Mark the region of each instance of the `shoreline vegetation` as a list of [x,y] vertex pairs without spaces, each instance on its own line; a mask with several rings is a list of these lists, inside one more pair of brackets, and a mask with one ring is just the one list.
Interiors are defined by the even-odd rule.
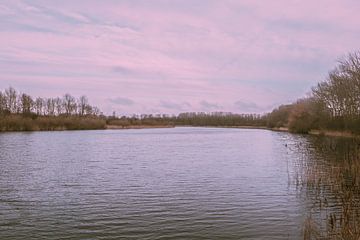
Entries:
[[[261,129],[335,137],[330,139],[325,138],[325,144],[319,146],[319,151],[328,162],[308,162],[309,159],[301,159],[296,163],[300,172],[296,174],[296,187],[309,189],[308,193],[315,193],[318,206],[314,206],[306,220],[304,228],[304,239],[360,239],[360,208],[359,204],[360,182],[360,141],[360,51],[350,54],[338,63],[334,69],[330,71],[326,79],[315,86],[306,98],[302,98],[291,104],[282,105],[267,114],[238,114],[223,112],[206,113],[202,112],[189,112],[176,115],[156,114],[147,114],[128,116],[106,116],[96,107],[90,105],[86,95],[77,99],[69,94],[65,94],[62,98],[34,98],[24,93],[18,93],[12,86],[0,92],[0,132],[11,131],[43,131],[66,130],[119,129],[164,128],[179,127],[207,127]],[[338,208],[329,205],[330,200],[326,194],[329,191],[335,193],[336,198],[332,200]],[[333,162],[329,157],[329,152],[341,153]],[[350,141],[342,147],[342,140]],[[309,138],[315,141],[324,139],[320,138]],[[342,139],[337,137],[343,137],[348,139]]]
[[335,68],[330,71],[326,79],[313,87],[307,97],[300,99],[293,103],[280,106],[269,113],[261,114],[239,114],[224,112],[214,112],[210,113],[200,112],[187,112],[176,115],[158,114],[146,114],[127,116],[105,116],[97,107],[90,105],[87,96],[82,96],[77,99],[68,93],[62,97],[50,98],[32,97],[24,93],[18,93],[12,86],[0,92],[0,132],[9,131],[38,131],[71,130],[151,128],[185,126],[202,127],[200,126],[217,127],[257,128],[296,133],[320,135],[352,137],[360,135],[360,52],[355,52],[340,60]]
[[176,126],[172,125],[152,125],[154,126],[148,125],[131,125],[127,126],[111,125],[107,125],[106,124],[105,129],[113,130],[120,129],[140,129],[157,128],[173,128]]

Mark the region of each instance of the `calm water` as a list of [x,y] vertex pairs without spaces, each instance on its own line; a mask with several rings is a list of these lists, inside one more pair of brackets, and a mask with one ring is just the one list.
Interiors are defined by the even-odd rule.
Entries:
[[0,133],[0,239],[220,239],[301,239],[304,219],[307,213],[308,202],[291,180],[294,174],[293,163],[304,158],[304,153],[297,146],[311,144],[307,138],[300,135],[259,130],[203,128],[176,128],[170,129],[119,130],[17,133]]

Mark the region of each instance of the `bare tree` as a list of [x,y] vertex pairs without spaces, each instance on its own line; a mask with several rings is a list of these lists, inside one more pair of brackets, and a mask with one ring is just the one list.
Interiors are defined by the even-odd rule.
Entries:
[[312,93],[315,99],[325,108],[325,112],[330,112],[329,120],[326,123],[332,128],[350,130],[354,132],[360,132],[360,52],[350,53],[346,58],[341,60],[337,66],[330,72],[326,80],[320,83],[312,89]]
[[93,107],[92,106],[88,104],[88,105],[85,106],[85,115],[92,115],[93,113]]
[[57,115],[59,115],[63,114],[63,109],[64,109],[63,107],[64,105],[61,99],[61,98],[58,97],[54,99],[55,107]]
[[7,108],[6,103],[6,98],[5,94],[0,91],[0,114],[5,112]]
[[30,114],[32,110],[34,105],[34,101],[33,101],[32,97],[26,94],[21,94],[20,98],[21,112],[24,114]]
[[88,101],[87,97],[83,95],[83,96],[80,97],[78,103],[78,107],[79,115],[84,116],[82,115],[86,114],[86,109],[89,104],[88,105]]
[[34,100],[30,95],[23,93],[19,95],[14,88],[10,87],[4,91],[5,92],[0,91],[0,114],[8,113],[11,114],[19,113],[28,114],[33,112],[40,116],[40,115],[44,115],[53,116],[57,115],[59,116],[63,114],[69,115],[78,114],[81,116],[89,115],[93,115],[97,116],[102,114],[98,108],[90,105],[87,97],[83,95],[77,101],[73,96],[69,94],[65,94],[62,98],[44,98],[38,97]]
[[11,87],[9,87],[9,88],[5,90],[5,94],[6,98],[7,106],[6,108],[12,113],[16,113],[17,111],[17,93],[15,89]]
[[101,113],[100,109],[96,107],[92,107],[92,114],[96,116],[102,115],[101,114]]
[[35,110],[37,115],[41,115],[45,112],[43,110],[44,108],[44,99],[40,97],[38,97],[37,99],[36,97],[35,104]]
[[55,114],[56,109],[55,111],[55,109],[56,103],[54,98],[49,98],[47,99],[46,100],[46,114],[52,116],[56,115]]
[[65,113],[66,115],[70,115],[74,113],[76,110],[76,102],[74,97],[69,94],[65,94],[63,98],[63,102]]

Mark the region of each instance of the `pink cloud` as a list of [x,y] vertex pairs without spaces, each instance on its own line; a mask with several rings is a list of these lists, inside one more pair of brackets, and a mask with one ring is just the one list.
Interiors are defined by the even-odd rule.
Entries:
[[[241,107],[265,110],[274,104],[293,100],[304,95],[310,86],[323,79],[338,57],[357,48],[360,34],[357,24],[360,20],[356,12],[360,4],[355,1],[273,1],[269,4],[262,1],[207,1],[195,3],[191,1],[173,1],[171,5],[164,1],[115,1],[63,1],[59,2],[37,1],[28,2],[17,0],[0,4],[0,32],[0,68],[0,89],[11,85],[25,90],[27,85],[31,94],[47,95],[42,86],[57,86],[49,94],[62,94],[64,90],[76,94],[85,94],[95,101],[106,111],[117,110],[126,113],[130,113],[153,110],[177,113],[182,107],[172,109],[164,106],[179,106],[188,102],[195,111],[208,110],[210,106],[219,106],[226,111],[241,111]],[[106,100],[110,98],[115,99],[120,97],[133,100],[136,104],[119,106]],[[158,104],[163,101],[171,104]]]

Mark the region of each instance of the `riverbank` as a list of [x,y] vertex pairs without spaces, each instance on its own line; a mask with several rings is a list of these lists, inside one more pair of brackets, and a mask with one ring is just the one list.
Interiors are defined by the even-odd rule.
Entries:
[[[38,117],[35,119],[22,117],[19,115],[12,115],[0,119],[0,132],[32,131],[55,131],[78,130],[103,130],[107,129],[111,130],[134,129],[168,128],[181,127],[229,128],[244,129],[255,129],[268,130],[282,132],[291,132],[288,128],[284,127],[276,128],[271,128],[264,126],[210,126],[212,125],[204,126],[185,125],[165,124],[136,124],[124,125],[106,124],[105,120],[95,117],[77,117],[73,116],[67,117]],[[360,136],[347,131],[319,130],[311,130],[307,134],[321,136],[338,137],[355,138],[360,138]]]
[[92,116],[35,116],[25,117],[21,115],[10,115],[6,116],[0,116],[0,132],[30,131],[51,131],[74,130],[88,130],[105,129],[106,121],[100,118]]
[[104,117],[92,116],[68,116],[64,115],[60,116],[40,116],[34,115],[24,116],[20,114],[12,114],[10,115],[0,116],[0,132],[42,131],[55,131],[78,130],[93,130],[116,129],[133,129],[156,128],[167,128],[176,127],[171,123],[149,123],[136,121],[132,122],[128,120],[126,124],[113,124]]
[[[355,134],[348,131],[344,131],[326,130],[311,130],[307,133],[310,135],[325,136],[334,137],[338,137],[355,138],[359,138],[360,136],[360,135]],[[287,132],[291,132],[288,128],[282,127],[280,128],[267,128],[270,130],[274,131]]]
[[142,129],[159,128],[173,128],[176,126],[172,125],[129,125],[125,126],[117,125],[107,125],[106,124],[105,129],[117,130],[118,129]]
[[208,128],[230,128],[247,129],[259,129],[268,130],[270,129],[264,126],[218,126],[206,125],[202,126],[192,125],[176,125],[173,127],[191,127]]
[[[355,138],[360,138],[360,135],[355,134],[348,131],[344,131],[326,130],[311,130],[307,133],[310,135],[323,136],[334,137],[338,137]],[[288,128],[282,127],[280,128],[266,128],[273,131],[287,132],[290,132]]]
[[336,137],[356,138],[360,138],[360,135],[354,134],[350,132],[346,131],[340,131],[322,130],[312,130],[308,133],[311,135],[325,136]]

